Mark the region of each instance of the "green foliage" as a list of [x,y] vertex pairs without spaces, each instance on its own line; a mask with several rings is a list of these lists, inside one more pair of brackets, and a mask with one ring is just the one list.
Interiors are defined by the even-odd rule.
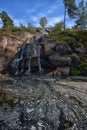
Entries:
[[40,24],[43,28],[47,25],[47,21],[46,17],[41,17],[39,25]]
[[41,29],[40,28],[36,28],[36,32],[41,32]]
[[32,33],[34,31],[34,27],[30,22],[29,24],[28,22],[27,27],[30,33],[31,32]]
[[80,71],[78,68],[79,67],[73,67],[71,70],[71,75],[75,76],[79,76],[81,72]]
[[67,12],[70,18],[75,18],[76,14],[77,7],[75,3],[75,0],[63,0],[64,5],[65,9],[64,14],[64,28],[65,30],[66,22],[66,18]]
[[8,15],[5,11],[3,11],[0,13],[0,17],[2,21],[3,27],[3,28],[8,30],[13,28],[14,26],[13,21]]
[[78,11],[77,9],[77,14],[76,27],[81,29],[85,29],[87,26],[87,3],[84,2],[84,0],[82,0],[79,2]]
[[58,22],[60,23],[56,23],[54,26],[54,30],[53,28],[54,32],[59,32],[63,30],[64,24],[63,22]]
[[68,14],[70,18],[75,18],[77,7],[75,3],[75,0],[63,0],[63,2],[67,10]]
[[77,32],[78,42],[82,42],[87,48],[87,30],[78,30]]
[[82,61],[80,64],[72,68],[71,73],[71,75],[76,76],[83,75],[84,71],[84,68],[87,67],[87,61]]
[[82,30],[68,29],[67,30],[63,30],[59,32],[57,30],[53,32],[53,33],[49,35],[49,39],[50,38],[57,41],[61,43],[66,43],[75,42],[79,42],[83,43],[87,48],[87,30],[83,30],[82,32]]
[[20,27],[19,27],[21,31],[29,31],[27,27],[21,23],[20,22]]
[[85,67],[87,67],[87,61],[82,61],[80,65],[78,67],[81,72],[82,72]]

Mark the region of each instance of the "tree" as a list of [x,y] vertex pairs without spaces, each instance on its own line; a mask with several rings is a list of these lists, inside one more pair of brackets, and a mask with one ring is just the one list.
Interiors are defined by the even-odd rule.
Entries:
[[20,23],[20,27],[19,27],[21,31],[28,31],[28,29],[24,24]]
[[75,18],[76,14],[77,6],[76,8],[75,0],[63,0],[65,10],[64,8],[64,30],[66,27],[66,15],[68,12],[69,17],[71,18]]
[[76,25],[76,27],[77,27],[81,29],[85,29],[87,26],[87,3],[84,2],[84,0],[81,0],[79,3],[77,13],[77,20],[75,21]]
[[47,21],[46,17],[42,17],[40,20],[40,23],[39,23],[43,28],[47,25]]
[[54,30],[55,32],[59,32],[63,29],[64,25],[64,23],[63,22],[59,22],[54,25]]
[[10,28],[14,27],[13,21],[8,15],[5,11],[3,11],[0,13],[0,17],[2,21],[3,27],[4,28]]
[[29,32],[32,33],[33,33],[35,28],[33,24],[32,23],[28,23],[27,26]]
[[35,27],[30,23],[28,23],[27,26],[28,29],[31,30]]

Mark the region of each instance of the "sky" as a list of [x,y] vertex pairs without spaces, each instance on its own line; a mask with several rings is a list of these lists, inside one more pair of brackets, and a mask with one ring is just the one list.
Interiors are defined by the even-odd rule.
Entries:
[[[48,25],[47,26],[49,27],[53,26],[57,23],[61,21],[63,21],[64,7],[62,0],[0,0],[0,12],[5,11],[6,11],[11,18],[14,22],[15,27],[16,26],[19,26],[20,24],[21,23],[26,26],[27,26],[27,23],[33,23],[31,24],[38,27],[40,26],[39,23],[41,17],[46,17],[48,21]],[[66,23],[67,27],[70,27],[74,25],[74,20],[71,20],[67,15],[67,21]],[[1,19],[0,18],[0,28],[2,25]],[[77,0],[78,3],[81,0]]]

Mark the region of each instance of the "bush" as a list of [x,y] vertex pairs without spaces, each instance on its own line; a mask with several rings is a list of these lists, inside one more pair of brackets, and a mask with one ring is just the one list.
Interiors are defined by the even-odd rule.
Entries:
[[79,76],[81,72],[77,69],[72,69],[71,71],[71,75],[75,76]]
[[80,65],[79,64],[79,68],[82,68],[87,67],[87,61],[82,61]]
[[67,29],[66,30],[62,30],[58,32],[59,31],[54,31],[53,33],[49,35],[49,38],[54,39],[59,42],[62,43],[60,42],[64,43],[68,43],[72,42],[83,43],[87,48],[87,30],[81,31],[83,30],[81,30]]
[[54,32],[59,32],[63,30],[63,26],[64,26],[63,22],[58,22],[60,23],[56,23],[54,27]]
[[82,61],[79,65],[73,68],[72,67],[71,74],[71,75],[76,76],[83,75],[84,69],[86,66],[87,68],[87,61]]

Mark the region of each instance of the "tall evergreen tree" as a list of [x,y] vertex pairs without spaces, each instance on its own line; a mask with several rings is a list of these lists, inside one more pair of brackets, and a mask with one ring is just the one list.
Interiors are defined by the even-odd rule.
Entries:
[[64,30],[66,27],[66,18],[67,12],[70,18],[75,18],[77,8],[75,2],[75,0],[63,0],[65,10],[64,8]]
[[13,21],[8,15],[5,11],[3,11],[0,13],[0,17],[2,21],[3,27],[4,28],[10,28],[14,27]]
[[47,25],[47,21],[46,17],[42,17],[40,20],[40,23],[39,23],[43,28]]
[[81,0],[79,3],[77,13],[77,19],[75,23],[76,23],[76,27],[80,28],[81,29],[85,29],[87,26],[87,3],[84,2],[84,0]]

